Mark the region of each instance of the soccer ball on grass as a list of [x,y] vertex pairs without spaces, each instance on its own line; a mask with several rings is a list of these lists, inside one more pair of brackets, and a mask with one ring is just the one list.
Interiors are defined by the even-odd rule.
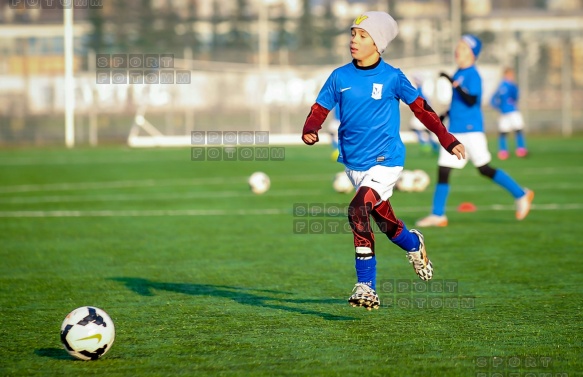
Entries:
[[352,184],[352,183],[348,177],[345,172],[340,172],[335,175],[333,182],[333,188],[336,192],[341,193],[348,193],[352,192],[354,188]]
[[261,172],[254,172],[248,179],[248,183],[252,192],[255,194],[262,194],[268,191],[270,187],[270,178],[265,173]]
[[424,170],[416,169],[417,170],[413,170],[413,172],[415,176],[414,186],[414,190],[417,192],[421,192],[425,190],[429,185],[431,180],[429,176]]
[[83,360],[96,360],[104,355],[111,347],[115,338],[115,328],[113,322],[107,313],[101,309],[89,306],[84,306],[76,309],[69,313],[64,320],[61,326],[61,331],[60,335],[62,344],[67,352],[74,357]]
[[425,171],[418,169],[415,170],[403,170],[396,184],[397,190],[405,192],[421,192],[425,190],[428,186],[430,182],[430,177]]

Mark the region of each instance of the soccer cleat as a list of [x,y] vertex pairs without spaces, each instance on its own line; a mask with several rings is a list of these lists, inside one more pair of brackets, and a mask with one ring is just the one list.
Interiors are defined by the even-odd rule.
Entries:
[[498,159],[503,160],[504,160],[508,159],[509,155],[508,151],[503,150],[498,152]]
[[432,262],[428,259],[423,236],[419,231],[415,229],[411,229],[410,232],[416,234],[419,238],[420,243],[419,250],[411,252],[407,252],[407,256],[415,271],[421,280],[427,281],[431,279],[433,275],[433,269]]
[[378,309],[380,305],[379,297],[374,289],[364,283],[357,283],[353,289],[353,294],[349,297],[348,301],[351,306],[356,307],[364,306],[367,310]]
[[516,220],[523,220],[528,214],[530,210],[532,202],[534,198],[534,192],[531,190],[525,188],[525,195],[515,201],[516,203]]
[[521,148],[517,148],[515,152],[516,156],[522,158],[527,156],[528,152],[526,148],[520,147]]
[[432,214],[430,215],[417,221],[416,224],[417,227],[446,227],[448,224],[448,220],[446,216],[444,215],[441,216]]

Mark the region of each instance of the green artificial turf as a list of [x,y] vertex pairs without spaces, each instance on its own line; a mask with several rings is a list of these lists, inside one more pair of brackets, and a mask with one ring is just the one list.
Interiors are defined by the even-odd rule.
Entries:
[[[318,232],[318,224],[345,223],[344,216],[306,215],[299,208],[314,210],[345,206],[351,197],[332,191],[331,180],[343,167],[330,160],[330,146],[286,146],[284,161],[192,161],[189,148],[132,150],[125,147],[16,149],[0,150],[0,376],[108,375],[113,376],[357,376],[496,376],[583,375],[582,313],[583,299],[582,226],[583,138],[529,138],[529,158],[492,162],[536,193],[532,212],[523,222],[515,221],[513,198],[469,166],[453,173],[448,209],[449,227],[422,230],[436,272],[430,285],[418,280],[402,251],[377,233],[378,287],[382,308],[371,312],[346,304],[355,280],[352,234],[343,230]],[[99,361],[82,362],[71,358],[60,345],[59,330],[66,313],[84,304],[103,308],[116,324],[116,339],[111,350]],[[423,193],[395,192],[391,200],[396,213],[410,228],[430,210],[436,171],[436,157],[422,153],[417,145],[409,145],[406,169],[424,169],[433,178],[430,187]],[[252,195],[245,180],[253,171],[264,171],[271,177],[272,187],[265,195]],[[455,210],[462,201],[476,204],[477,212],[461,213]]]

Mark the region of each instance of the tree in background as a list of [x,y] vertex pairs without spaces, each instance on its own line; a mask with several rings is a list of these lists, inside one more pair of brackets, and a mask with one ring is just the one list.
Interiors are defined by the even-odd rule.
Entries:
[[303,8],[303,12],[301,17],[299,21],[298,36],[299,42],[299,47],[309,49],[314,46],[314,37],[315,33],[311,8],[311,0],[302,0]]
[[103,8],[89,8],[88,13],[88,20],[92,27],[92,31],[88,39],[87,43],[87,47],[92,50],[96,53],[100,53],[104,52],[105,48],[105,36],[104,27]]

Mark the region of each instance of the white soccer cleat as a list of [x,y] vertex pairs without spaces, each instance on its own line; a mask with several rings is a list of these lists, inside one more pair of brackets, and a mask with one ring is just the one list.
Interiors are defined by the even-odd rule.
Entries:
[[527,189],[525,189],[525,195],[515,201],[516,205],[516,220],[523,220],[528,214],[530,210],[532,202],[534,198],[534,191]]
[[416,234],[419,238],[420,246],[418,251],[411,252],[407,252],[407,257],[409,261],[413,266],[414,270],[421,280],[427,281],[431,279],[433,275],[433,271],[432,262],[428,259],[424,242],[424,237],[419,231],[415,229],[411,229],[410,232]]
[[376,291],[366,284],[362,283],[357,283],[353,289],[353,294],[349,297],[348,301],[351,306],[356,307],[364,306],[367,310],[378,309],[380,305],[380,301]]
[[444,215],[441,216],[432,214],[430,215],[417,221],[415,225],[418,227],[446,227],[448,224],[448,220],[446,216]]

